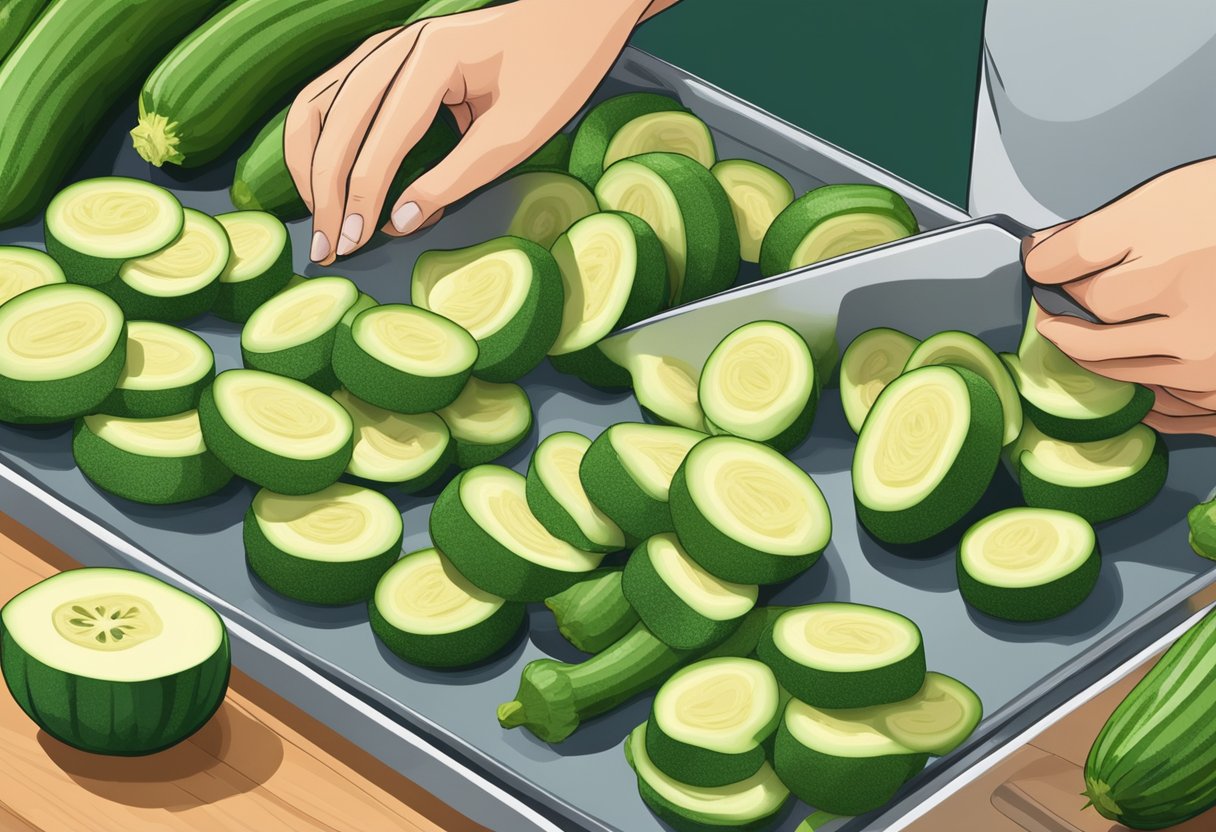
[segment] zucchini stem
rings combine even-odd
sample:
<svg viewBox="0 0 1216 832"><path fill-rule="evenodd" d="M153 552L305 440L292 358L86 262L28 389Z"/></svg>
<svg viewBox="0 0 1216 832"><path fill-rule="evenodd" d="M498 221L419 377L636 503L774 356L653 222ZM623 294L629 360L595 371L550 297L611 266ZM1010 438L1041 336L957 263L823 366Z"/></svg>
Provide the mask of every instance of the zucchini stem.
<svg viewBox="0 0 1216 832"><path fill-rule="evenodd" d="M161 167L166 163L181 164L185 158L178 148L181 140L177 133L179 123L169 121L167 117L156 113L145 113L141 111L139 116L137 126L130 131L134 148L141 157L156 167Z"/></svg>

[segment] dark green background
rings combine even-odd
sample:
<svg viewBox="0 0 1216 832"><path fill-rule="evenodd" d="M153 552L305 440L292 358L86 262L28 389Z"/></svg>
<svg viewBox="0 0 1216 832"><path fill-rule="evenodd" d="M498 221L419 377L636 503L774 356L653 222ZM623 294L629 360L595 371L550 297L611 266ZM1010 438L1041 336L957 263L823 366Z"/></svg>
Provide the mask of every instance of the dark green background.
<svg viewBox="0 0 1216 832"><path fill-rule="evenodd" d="M984 0L686 0L643 25L632 43L755 104L896 173L957 204L965 203L979 64Z"/></svg>

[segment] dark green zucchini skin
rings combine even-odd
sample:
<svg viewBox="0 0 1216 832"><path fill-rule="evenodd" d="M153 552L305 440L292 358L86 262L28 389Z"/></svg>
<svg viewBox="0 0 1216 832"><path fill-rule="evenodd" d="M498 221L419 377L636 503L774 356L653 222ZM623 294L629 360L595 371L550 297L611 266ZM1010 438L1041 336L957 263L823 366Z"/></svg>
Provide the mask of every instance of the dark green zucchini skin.
<svg viewBox="0 0 1216 832"><path fill-rule="evenodd" d="M32 27L38 16L49 3L49 0L0 0L0 62L14 50L25 33Z"/></svg>
<svg viewBox="0 0 1216 832"><path fill-rule="evenodd" d="M5 124L0 133L0 227L12 225L32 217L45 206L92 139L109 110L128 95L158 59L219 5L219 0L57 0L51 3L13 53L0 66L0 108Z"/></svg>
<svg viewBox="0 0 1216 832"><path fill-rule="evenodd" d="M1086 795L1099 814L1137 830L1158 830L1180 824L1216 806L1216 611L1207 615L1176 642L1115 710L1092 746L1085 767Z"/></svg>

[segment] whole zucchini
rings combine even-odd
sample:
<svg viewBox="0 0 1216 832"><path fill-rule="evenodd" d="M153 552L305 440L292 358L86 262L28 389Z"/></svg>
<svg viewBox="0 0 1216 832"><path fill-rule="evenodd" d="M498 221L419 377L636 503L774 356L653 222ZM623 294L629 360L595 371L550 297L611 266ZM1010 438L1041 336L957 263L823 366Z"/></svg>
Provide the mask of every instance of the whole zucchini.
<svg viewBox="0 0 1216 832"><path fill-rule="evenodd" d="M13 51L26 31L31 27L40 13L48 4L49 0L0 0L0 62Z"/></svg>
<svg viewBox="0 0 1216 832"><path fill-rule="evenodd" d="M131 131L134 147L144 159L159 167L167 162L187 167L199 166L218 157L284 99L349 53L357 44L375 32L399 25L423 3L417 0L236 0L184 39L154 69L140 92L138 125Z"/></svg>
<svg viewBox="0 0 1216 832"><path fill-rule="evenodd" d="M1159 830L1179 824L1216 806L1216 611L1207 615L1176 642L1115 710L1092 746L1085 768L1086 795L1099 814L1137 830Z"/></svg>
<svg viewBox="0 0 1216 832"><path fill-rule="evenodd" d="M94 136L104 116L181 37L220 4L217 0L91 0L58 0L50 4L0 67L0 110L5 122L0 134L0 227L27 219L43 208Z"/></svg>

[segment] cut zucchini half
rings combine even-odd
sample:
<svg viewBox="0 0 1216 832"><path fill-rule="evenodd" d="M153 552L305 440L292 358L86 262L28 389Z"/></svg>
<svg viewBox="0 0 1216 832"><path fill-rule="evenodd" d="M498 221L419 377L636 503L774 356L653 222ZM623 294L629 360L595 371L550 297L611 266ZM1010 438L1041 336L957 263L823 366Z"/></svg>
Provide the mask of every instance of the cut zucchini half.
<svg viewBox="0 0 1216 832"><path fill-rule="evenodd" d="M278 293L259 306L249 317L241 332L241 351L245 366L303 381L329 394L336 386L332 368L333 347L339 323L358 300L360 293L354 283L344 277L316 277Z"/></svg>
<svg viewBox="0 0 1216 832"><path fill-rule="evenodd" d="M519 631L525 619L526 607L480 590L461 575L442 553L432 547L407 554L389 568L380 579L369 605L369 616L372 630L388 649L407 662L425 667L448 668L469 666L483 661L501 650Z"/></svg>
<svg viewBox="0 0 1216 832"><path fill-rule="evenodd" d="M819 810L842 815L862 814L884 806L907 780L923 769L928 757L926 753L913 751L864 721L853 721L792 698L787 705L776 735L774 750L774 769L794 794Z"/></svg>
<svg viewBox="0 0 1216 832"><path fill-rule="evenodd" d="M706 125L689 112L679 101L668 96L642 92L634 92L613 97L597 104L580 121L570 152L570 171L590 187L594 187L606 169L621 159L656 151L683 154L707 168L713 165L716 157L713 139Z"/></svg>
<svg viewBox="0 0 1216 832"><path fill-rule="evenodd" d="M120 307L104 294L90 287L58 282L26 291L0 306L0 419L20 423L50 423L68 420L95 410L110 394L121 374L126 356L126 327Z"/></svg>
<svg viewBox="0 0 1216 832"><path fill-rule="evenodd" d="M66 282L66 278L62 269L52 257L40 250L19 246L0 246L0 305L21 293L40 286Z"/></svg>
<svg viewBox="0 0 1216 832"><path fill-rule="evenodd" d="M203 389L211 383L215 373L214 353L204 340L190 331L166 324L147 321L132 321L127 324L127 337L125 363L113 391L97 408L99 412L120 417L145 418L166 417L196 408Z"/></svg>
<svg viewBox="0 0 1216 832"><path fill-rule="evenodd" d="M682 832L703 832L708 829L728 829L740 832L757 832L770 826L789 798L789 790L768 763L764 761L754 774L738 782L714 787L698 787L683 783L663 773L651 759L647 751L648 723L642 723L630 733L625 742L626 759L637 775L640 795L650 810L673 828Z"/></svg>
<svg viewBox="0 0 1216 832"><path fill-rule="evenodd" d="M272 214L260 211L237 211L215 216L215 220L222 226L230 241L231 251L228 263L218 278L219 285L212 310L219 317L241 324L263 303L284 288L293 275L291 245L286 226Z"/></svg>
<svg viewBox="0 0 1216 832"><path fill-rule="evenodd" d="M781 695L776 679L767 665L753 659L727 657L703 660L679 670L663 684L654 698L646 735L646 750L653 764L669 777L692 786L705 787L723 786L750 778L764 766L766 759L763 744L775 731L781 716Z"/></svg>
<svg viewBox="0 0 1216 832"><path fill-rule="evenodd" d="M213 218L193 209L185 208L184 223L180 236L168 246L150 255L124 262L119 268L117 278L104 285L104 290L114 298L129 318L172 322L193 318L210 310L219 290L219 277L227 267L231 254L231 245L223 226Z"/></svg>
<svg viewBox="0 0 1216 832"><path fill-rule="evenodd" d="M813 566L830 540L832 525L828 504L813 479L793 462L766 445L735 437L713 436L699 443L688 453L671 481L670 510L674 528L690 555L706 570L722 579L741 583L768 584L785 581Z"/></svg>
<svg viewBox="0 0 1216 832"><path fill-rule="evenodd" d="M974 524L964 535L958 547L957 570L961 595L972 607L994 617L1015 621L1041 621L1059 616L1078 606L1089 596L1097 582L1100 568L1099 546L1093 527L1086 519L1069 512L1043 508L1015 507L996 513Z"/></svg>
<svg viewBox="0 0 1216 832"><path fill-rule="evenodd" d="M561 171L551 170L531 170L511 176L503 186L510 190L517 204L507 231L507 235L528 240L547 250L576 221L598 211L598 205L594 195L583 182Z"/></svg>
<svg viewBox="0 0 1216 832"><path fill-rule="evenodd" d="M972 371L953 366L928 366L908 372L891 382L877 399L860 432L852 466L852 477L858 517L874 537L889 543L911 543L927 540L951 527L968 513L984 494L999 462L1004 425L1000 401L990 384Z"/></svg>
<svg viewBox="0 0 1216 832"><path fill-rule="evenodd" d="M705 437L704 433L672 426L660 426L636 423L621 423L610 427L594 440L585 455L579 470L580 481L592 502L630 537L640 541L659 533L674 530L668 499L672 479L691 448Z"/></svg>
<svg viewBox="0 0 1216 832"><path fill-rule="evenodd" d="M740 239L740 257L745 262L758 263L763 239L773 221L795 198L793 188L785 178L766 166L744 159L721 160L711 168L711 172L723 187L729 199Z"/></svg>
<svg viewBox="0 0 1216 832"><path fill-rule="evenodd" d="M629 369L635 396L641 408L660 422L706 433L710 430L698 397L699 373L691 364L675 357L640 354L631 356Z"/></svg>
<svg viewBox="0 0 1216 832"><path fill-rule="evenodd" d="M917 221L903 198L885 187L869 184L839 184L819 187L793 201L773 220L763 240L759 262L762 275L771 276L845 254L879 245L916 234L918 230Z"/></svg>
<svg viewBox="0 0 1216 832"><path fill-rule="evenodd" d="M98 286L113 279L125 261L157 252L174 242L183 231L184 215L182 206L170 191L145 181L120 177L101 177L77 182L60 191L48 205L45 218L45 237L47 250L73 282Z"/></svg>
<svg viewBox="0 0 1216 832"><path fill-rule="evenodd" d="M331 395L347 412L353 424L354 442L351 460L346 469L348 474L368 481L395 485L407 494L426 489L448 470L455 460L455 447L448 428L442 419L434 413L402 414L389 411L363 401L344 389L339 389Z"/></svg>
<svg viewBox="0 0 1216 832"><path fill-rule="evenodd" d="M335 483L315 493L303 495L283 495L264 488L256 494L244 519L243 536L247 564L252 571L276 592L293 599L317 605L344 605L369 600L381 576L399 558L403 536L403 517L394 504L377 491L345 483Z"/></svg>
<svg viewBox="0 0 1216 832"><path fill-rule="evenodd" d="M233 473L206 448L196 410L189 410L183 413L156 418L125 418L108 415L88 415L79 420L73 433L72 450L74 459L83 474L101 489L128 500L151 505L176 504L205 497L223 488L231 479Z"/></svg>
<svg viewBox="0 0 1216 832"><path fill-rule="evenodd" d="M846 419L854 433L860 432L863 423L878 396L886 386L900 374L919 341L911 336L894 329L880 327L868 330L858 335L845 351L840 366L840 396Z"/></svg>
<svg viewBox="0 0 1216 832"><path fill-rule="evenodd" d="M737 628L741 620L755 605L759 587L720 580L706 571L690 557L674 534L669 532L656 535L642 542L631 555L625 567L623 578L623 591L642 621L657 638L675 649L704 649L721 642Z"/></svg>
<svg viewBox="0 0 1216 832"><path fill-rule="evenodd" d="M803 337L789 326L775 321L758 321L742 325L730 333L711 352L701 372L698 388L698 399L713 433L726 433L767 444L785 453L802 443L810 431L818 404L820 385L810 349Z"/></svg>
<svg viewBox="0 0 1216 832"><path fill-rule="evenodd" d="M663 246L669 283L668 299L674 306L725 290L734 283L739 267L739 239L729 201L721 185L701 164L685 156L671 153L647 153L619 161L606 170L596 186L596 196L602 209L628 212L638 216L652 227Z"/></svg>
<svg viewBox="0 0 1216 832"><path fill-rule="evenodd" d="M779 616L761 638L756 655L772 668L780 685L797 699L820 708L848 709L900 702L916 694L924 684L926 671L922 635L916 624L901 614L885 609L852 603L818 603L791 609Z"/></svg>
<svg viewBox="0 0 1216 832"><path fill-rule="evenodd" d="M453 402L464 387L478 356L478 344L465 329L448 319L420 307L401 304L385 304L371 307L359 313L350 325L337 327L332 354L333 370L342 384L359 398L386 409L406 413L419 413L436 410Z"/></svg>
<svg viewBox="0 0 1216 832"><path fill-rule="evenodd" d="M255 370L238 369L221 372L200 397L199 415L206 446L236 474L262 487L287 495L312 494L332 484L339 478L351 460L353 427L347 412L335 400L298 381Z"/></svg>
<svg viewBox="0 0 1216 832"><path fill-rule="evenodd" d="M624 548L626 541L621 529L591 502L583 488L579 475L580 464L592 442L587 437L571 432L558 432L541 441L533 454L527 477L526 495L529 507L550 533L575 547L589 551L614 552Z"/></svg>
<svg viewBox="0 0 1216 832"><path fill-rule="evenodd" d="M463 327L477 341L478 351L472 374L487 381L511 382L538 366L556 338L561 324L563 293L561 273L552 255L540 246L518 237L502 237L465 249L425 252L416 259L411 285L411 299L415 306L437 313Z"/></svg>
<svg viewBox="0 0 1216 832"><path fill-rule="evenodd" d="M514 383L498 384L471 377L458 397L449 405L436 411L449 428L455 448L455 462L458 467L466 469L494 461L518 446L532 430L533 414L531 403L524 388Z"/></svg>
<svg viewBox="0 0 1216 832"><path fill-rule="evenodd" d="M12 598L0 613L0 666L10 691L24 712L49 735L76 748L95 753L113 755L142 755L165 749L187 738L208 721L224 699L231 667L228 636L221 618L203 602L153 577L131 570L95 567L66 570L41 581Z"/></svg>
<svg viewBox="0 0 1216 832"><path fill-rule="evenodd" d="M435 544L449 559L459 572L479 588L512 601L535 602L568 588L598 566L603 555L578 549L550 534L532 513L527 504L525 478L512 470L494 465L482 465L461 473L448 484L435 502L430 517L430 533Z"/></svg>

